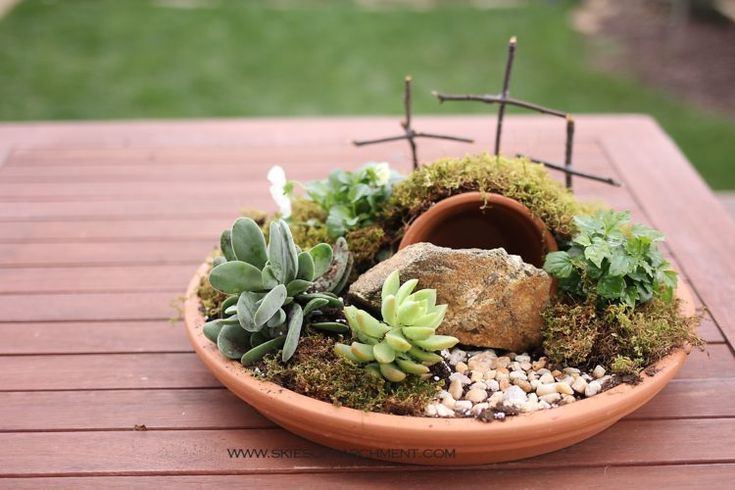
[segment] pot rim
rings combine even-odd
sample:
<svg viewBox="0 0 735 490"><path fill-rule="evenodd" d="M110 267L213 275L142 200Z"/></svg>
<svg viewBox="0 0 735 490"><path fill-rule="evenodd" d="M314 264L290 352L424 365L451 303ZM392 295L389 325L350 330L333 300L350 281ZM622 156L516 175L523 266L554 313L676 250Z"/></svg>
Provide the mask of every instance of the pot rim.
<svg viewBox="0 0 735 490"><path fill-rule="evenodd" d="M641 372L641 382L636 385L621 384L592 397L565 406L507 417L503 423L483 423L473 418L440 418L398 415L362 411L346 407L337 407L329 403L296 393L269 381L257 379L237 361L224 358L213 343L204 337L201 328L204 322L197 291L201 280L212 265L206 261L197 270L187 288L185 304L185 322L187 334L198 356L220 382L267 417L275 419L279 424L286 425L276 413L280 409L287 409L295 417L307 417L325 422L337 434L344 431L345 440L349 441L350 431L359 430L364 441L366 427L377 430L376 441L385 441L384 430L388 430L398 440L425 441L428 436L433 443L450 442L457 443L457 436L462 437L461 442L464 446L477 446L517 440L522 437L553 438L562 427L581 430L580 424L587 426L615 421L639 408L663 388L676 374L684 363L690 348L686 346L677 348L653 365L656 371L654 377ZM676 292L682 303L682 314L694 315L694 305L689 288L681 280ZM273 413L261 405L267 401L274 405ZM239 394L244 389L253 400Z"/></svg>

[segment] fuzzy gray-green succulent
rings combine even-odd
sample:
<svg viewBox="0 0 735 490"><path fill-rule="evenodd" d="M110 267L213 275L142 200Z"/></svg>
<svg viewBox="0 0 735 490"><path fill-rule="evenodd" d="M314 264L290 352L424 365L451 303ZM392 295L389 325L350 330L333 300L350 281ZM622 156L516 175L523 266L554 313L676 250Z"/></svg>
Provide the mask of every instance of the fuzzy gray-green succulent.
<svg viewBox="0 0 735 490"><path fill-rule="evenodd" d="M223 255L216 258L209 274L209 281L213 288L228 295L222 306L222 318L211 320L203 326L204 335L216 344L221 353L231 359L240 359L243 365L249 365L261 359L266 353L282 348L282 361L287 361L292 357L298 345L304 320L321 308L343 306L336 294L344 284L343 278L349 275L349 252L344 238L336 244L334 252L330 245L321 243L304 252L295 245L286 221L276 220L271 223L268 244L258 224L250 218L238 218L230 228L222 233L220 243ZM333 331L341 325L329 323L313 326L325 325L326 330ZM347 326L341 327L347 332Z"/></svg>
<svg viewBox="0 0 735 490"><path fill-rule="evenodd" d="M436 290L426 289L412 292L419 281L413 279L401 285L398 271L394 271L385 280L382 290L382 304L381 311L383 322L378 320L365 311L352 306L345 307L344 312L356 341L349 345L339 343L335 344L335 353L356 363L368 363L365 368L372 374L381 375L389 381L402 382L408 374L425 375L429 373L428 367L440 361L441 357L433 352L452 347L458 343L458 339L452 336L436 335L435 330L443 321L448 305L436 305Z"/></svg>

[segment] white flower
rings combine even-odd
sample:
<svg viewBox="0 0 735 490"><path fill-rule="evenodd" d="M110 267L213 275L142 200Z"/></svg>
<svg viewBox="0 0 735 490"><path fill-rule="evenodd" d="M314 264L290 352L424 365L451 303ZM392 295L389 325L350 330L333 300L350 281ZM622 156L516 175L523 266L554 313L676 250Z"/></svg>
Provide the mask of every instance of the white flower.
<svg viewBox="0 0 735 490"><path fill-rule="evenodd" d="M282 218L288 218L291 214L291 203L290 199L286 194L285 189L287 182L284 169L280 166L276 165L270 169L267 175L267 179L271 183L270 190L271 195L278 207Z"/></svg>
<svg viewBox="0 0 735 490"><path fill-rule="evenodd" d="M390 181L391 177L391 170L387 162L378 162L372 164L376 174L377 178L377 185L386 185Z"/></svg>

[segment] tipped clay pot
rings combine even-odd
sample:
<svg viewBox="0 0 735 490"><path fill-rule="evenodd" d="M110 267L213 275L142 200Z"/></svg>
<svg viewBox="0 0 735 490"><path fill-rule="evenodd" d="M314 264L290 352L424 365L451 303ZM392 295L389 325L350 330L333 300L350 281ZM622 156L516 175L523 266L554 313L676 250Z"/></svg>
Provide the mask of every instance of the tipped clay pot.
<svg viewBox="0 0 735 490"><path fill-rule="evenodd" d="M557 250L556 241L541 220L533 215L526 206L515 200L498 194L475 192L467 192L447 198L435 204L410 224L400 244L401 249L414 243L427 242L439 246L457 249L476 248L485 249L504 248L509 254L518 255L526 262L540 268L543 264L546 253Z"/></svg>

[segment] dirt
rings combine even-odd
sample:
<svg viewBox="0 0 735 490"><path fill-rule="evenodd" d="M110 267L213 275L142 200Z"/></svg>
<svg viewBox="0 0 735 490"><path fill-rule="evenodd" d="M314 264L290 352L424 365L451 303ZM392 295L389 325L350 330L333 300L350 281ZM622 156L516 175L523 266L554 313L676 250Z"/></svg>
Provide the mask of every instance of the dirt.
<svg viewBox="0 0 735 490"><path fill-rule="evenodd" d="M594 56L601 68L614 73L624 72L633 76L647 85L655 87L705 108L735 118L735 24L730 19L687 10L673 11L670 2L627 0L587 0L574 15L574 22L576 27L596 41L603 56Z"/></svg>

